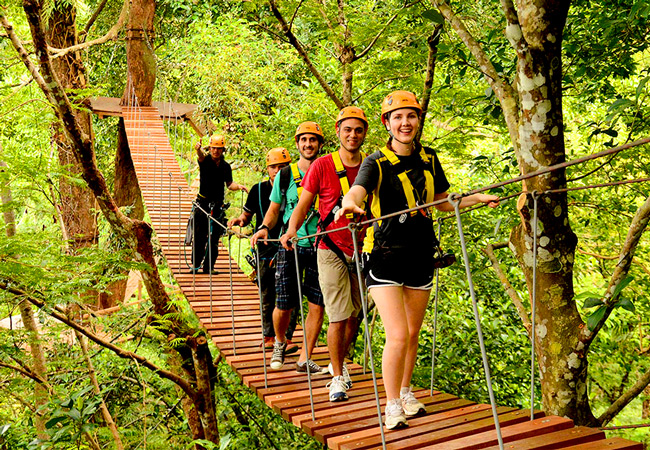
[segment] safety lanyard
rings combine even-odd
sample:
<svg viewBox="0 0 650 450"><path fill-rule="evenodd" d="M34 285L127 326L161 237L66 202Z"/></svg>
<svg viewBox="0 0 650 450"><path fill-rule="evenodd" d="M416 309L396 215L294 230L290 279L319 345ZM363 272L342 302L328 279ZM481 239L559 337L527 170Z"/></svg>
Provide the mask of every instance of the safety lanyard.
<svg viewBox="0 0 650 450"><path fill-rule="evenodd" d="M420 202L416 201L416 195L420 201L421 200L419 195L413 186L407 174L404 170L402 170L396 174L402 185L409 209L415 208L415 207L420 205ZM425 199L424 203L432 203L434 196L434 188L433 175L430 171L425 169L423 171L425 178ZM380 150L381 152L393 167L397 166L400 162L400 161L396 154L385 147ZM424 148L420 148L420 157L425 164L429 163L430 159L424 150ZM410 212L411 217L417 215L417 210L416 210Z"/></svg>

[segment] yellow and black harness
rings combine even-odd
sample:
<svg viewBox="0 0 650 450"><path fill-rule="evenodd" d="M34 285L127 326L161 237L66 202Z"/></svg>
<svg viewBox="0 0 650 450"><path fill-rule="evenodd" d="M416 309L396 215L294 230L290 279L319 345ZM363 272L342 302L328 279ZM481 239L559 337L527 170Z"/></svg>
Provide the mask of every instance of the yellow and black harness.
<svg viewBox="0 0 650 450"><path fill-rule="evenodd" d="M408 170L404 168L402 163L395 153L384 146L380 151L383 155L377 159L379 171L379 177L376 190L372 200L371 211L374 217L379 217L382 215L380 198L378 194L382 181L383 174L382 163L387 162L393 170L393 174L398 178L402 186L402 190L409 210L421 205L433 202L435 194L434 179L435 171L432 156L425 152L424 147L420 147L419 155L424 165L425 188L422 196L417 192L407 174ZM381 219L368 229L364 243L363 252L370 253L374 245L374 234L378 228L383 224ZM414 210L409 213L411 217L415 216L420 213L428 217L430 216L430 208L425 209Z"/></svg>

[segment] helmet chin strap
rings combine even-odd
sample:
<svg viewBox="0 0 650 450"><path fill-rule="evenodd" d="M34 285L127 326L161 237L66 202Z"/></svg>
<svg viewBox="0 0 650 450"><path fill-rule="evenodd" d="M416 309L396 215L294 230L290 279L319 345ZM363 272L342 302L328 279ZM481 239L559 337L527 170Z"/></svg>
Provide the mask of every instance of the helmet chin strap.
<svg viewBox="0 0 650 450"><path fill-rule="evenodd" d="M413 145L413 140L410 141L412 142L406 142L402 141L395 137L395 136L391 131L388 126L386 126L386 130L387 130L391 138L392 139L404 145Z"/></svg>

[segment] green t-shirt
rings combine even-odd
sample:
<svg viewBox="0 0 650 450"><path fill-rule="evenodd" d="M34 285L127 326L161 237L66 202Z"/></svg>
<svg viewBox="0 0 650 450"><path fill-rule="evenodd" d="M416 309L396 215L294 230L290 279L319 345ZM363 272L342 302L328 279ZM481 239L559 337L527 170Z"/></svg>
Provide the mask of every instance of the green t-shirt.
<svg viewBox="0 0 650 450"><path fill-rule="evenodd" d="M284 223L288 223L291 216L298 202L299 198L297 192L297 187L289 171L289 184L286 193L286 205L282 219ZM318 215L312 205L303 224L297 232L298 238L317 233ZM270 197L271 201L278 204L282 204L282 198L280 184L281 172L275 177L273 188ZM298 245L302 247L309 247L314 245L315 238L299 240ZM300 171L301 176L304 177L304 173Z"/></svg>

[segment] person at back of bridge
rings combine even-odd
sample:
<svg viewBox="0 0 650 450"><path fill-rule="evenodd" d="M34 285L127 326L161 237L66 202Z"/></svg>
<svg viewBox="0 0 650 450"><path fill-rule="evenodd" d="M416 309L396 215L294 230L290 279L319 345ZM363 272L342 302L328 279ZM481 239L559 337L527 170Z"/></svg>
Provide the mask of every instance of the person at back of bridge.
<svg viewBox="0 0 650 450"><path fill-rule="evenodd" d="M434 250L438 245L429 208L425 208L387 218L369 228L364 243L364 270L366 282L384 325L386 340L382 357L382 374L387 397L385 423L388 430L408 425L407 418L426 412L425 406L412 393L411 379L417 357L418 339L433 283L434 269ZM406 91L394 91L382 102L381 119L390 136L385 146L365 159L353 186L343 199L341 208L335 218L352 213L364 214L362 204L367 195L372 193L371 211L374 217L395 213L446 198L449 184L434 149L421 146L416 137L421 121L422 108L414 94ZM482 194L475 194L463 198L459 206L463 208L479 203L486 203L492 207L498 206L498 196ZM453 206L446 202L435 206L440 211L453 211Z"/></svg>
<svg viewBox="0 0 650 450"><path fill-rule="evenodd" d="M298 127L295 134L295 140L300 156L298 161L281 170L275 180L270 198L271 203L258 232L251 238L253 247L260 241L269 238L269 232L280 220L283 225L287 223L299 199L302 190L301 181L318 155L324 143L323 132L316 122L303 122ZM327 369L323 369L311 359L306 359L307 351L311 355L322 326L324 312L322 295L318 280L318 271L313 239L300 239L297 244L298 261L302 294L308 299L308 312L304 324L304 328L307 344L307 350L303 347L296 364L296 370L301 373L325 373ZM276 259L276 307L273 313L273 320L275 332L275 340L270 365L272 369L277 370L283 367L287 348L287 339L286 334L292 311L299 307L302 301L298 292L298 279L294 252L279 247ZM316 234L318 217L313 209L309 216L297 233L298 238Z"/></svg>
<svg viewBox="0 0 650 450"><path fill-rule="evenodd" d="M196 273L202 268L204 273L218 273L213 267L218 255L219 240L224 231L223 227L211 220L209 224L206 213L216 220L225 225L224 190L224 185L230 190L234 191L241 190L248 192L246 187L232 181L232 168L225 160L223 156L225 149L225 138L220 135L212 135L209 141L208 152L204 152L200 140L195 146L199 168L200 186L195 203L201 208L193 208L194 222L194 235L192 247L192 267L189 272Z"/></svg>
<svg viewBox="0 0 650 450"><path fill-rule="evenodd" d="M347 391L352 387L352 381L344 361L346 352L356 337L359 324L359 316L361 309L361 299L356 269L354 262L354 244L349 230L342 230L323 235L317 239L317 256L320 285L323 293L325 307L329 322L327 341L331 363L329 368L333 377L329 385L329 401L343 401L348 399ZM292 215L286 232L280 240L286 249L291 249L291 239L296 237L296 231L302 224L316 196L319 200L319 231L330 230L347 226L350 221L346 216L334 222L334 215L340 207L343 196L354 182L365 155L361 150L368 129L368 121L363 110L354 106L349 106L340 110L335 123L336 132L340 142L339 149L334 153L320 157L316 160L303 180L303 191L299 202Z"/></svg>
<svg viewBox="0 0 650 450"><path fill-rule="evenodd" d="M228 223L229 228L235 226L243 227L251 223L254 216L257 227L261 225L270 205L270 196L275 178L279 171L291 163L291 157L287 149L279 147L268 151L266 157L266 168L269 178L256 184L251 188L241 214L236 218L231 219ZM263 342L259 345L268 348L274 347L275 335L273 324L273 313L276 301L275 280L275 263L278 247L278 243L259 243L259 263L257 269L257 281L260 285L262 300ZM294 309L286 334L288 346L286 352L290 353L298 350L297 346L291 342L297 319L297 310ZM280 237L283 222L278 221L275 227L269 231L269 238L276 239Z"/></svg>

